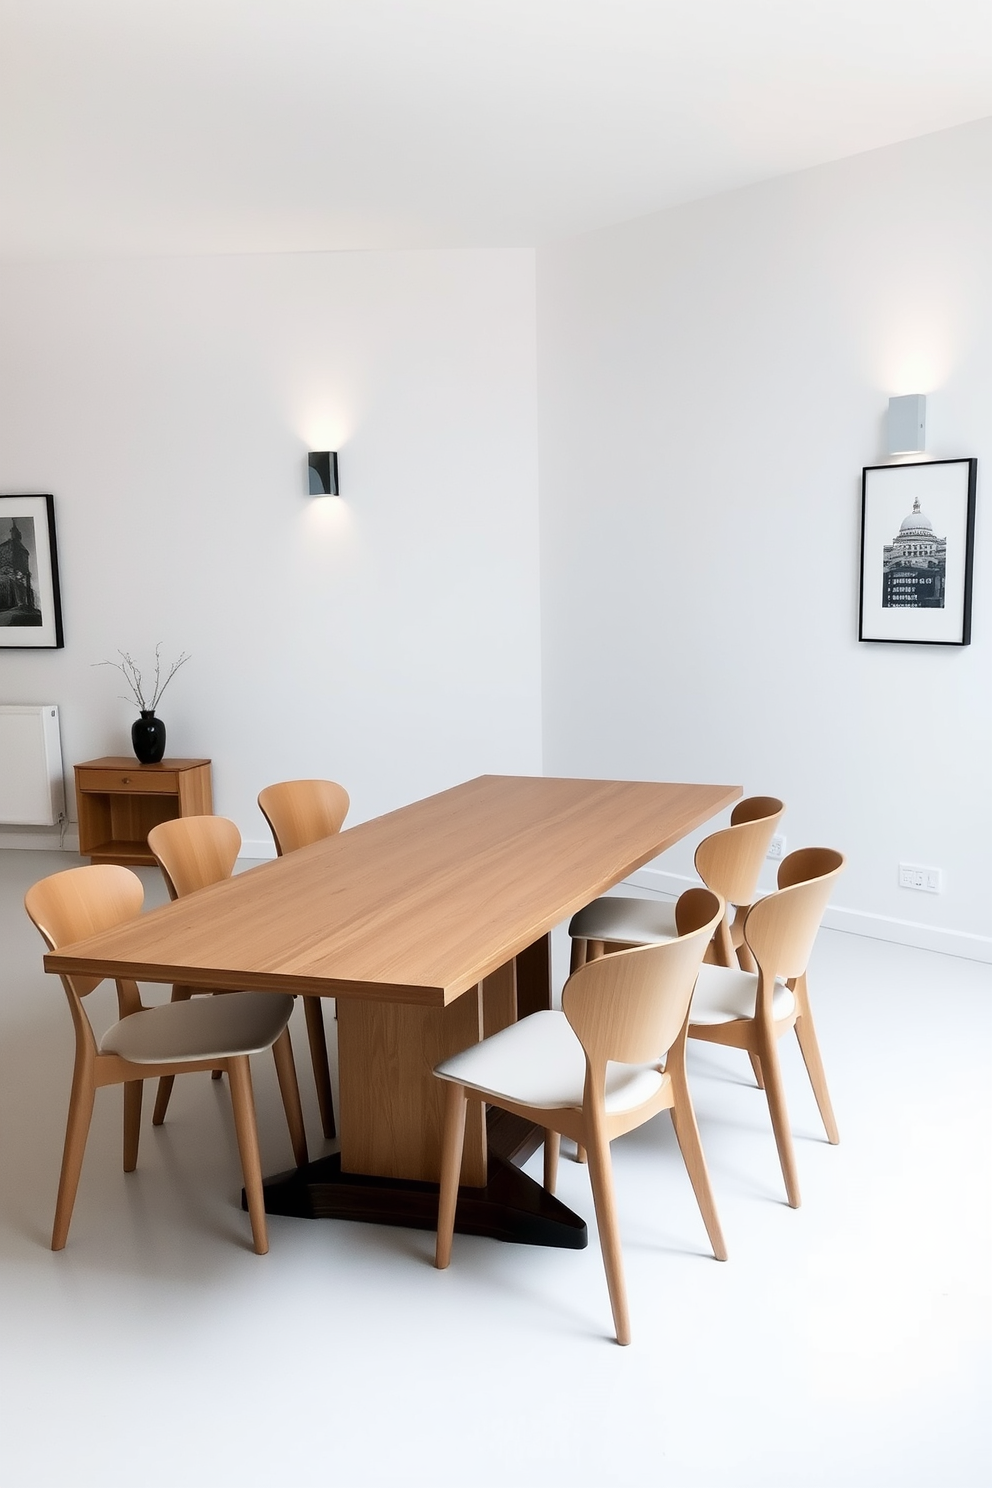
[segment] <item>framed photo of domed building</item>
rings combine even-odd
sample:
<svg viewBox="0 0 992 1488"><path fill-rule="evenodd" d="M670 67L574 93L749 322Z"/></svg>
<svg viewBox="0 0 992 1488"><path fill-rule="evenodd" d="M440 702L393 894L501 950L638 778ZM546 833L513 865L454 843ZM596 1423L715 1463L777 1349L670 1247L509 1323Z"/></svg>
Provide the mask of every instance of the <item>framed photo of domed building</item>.
<svg viewBox="0 0 992 1488"><path fill-rule="evenodd" d="M863 468L861 569L859 640L961 646L970 643L977 459L924 461Z"/></svg>
<svg viewBox="0 0 992 1488"><path fill-rule="evenodd" d="M59 648L63 646L63 636L53 498L50 494L31 496L0 496L0 648Z"/></svg>

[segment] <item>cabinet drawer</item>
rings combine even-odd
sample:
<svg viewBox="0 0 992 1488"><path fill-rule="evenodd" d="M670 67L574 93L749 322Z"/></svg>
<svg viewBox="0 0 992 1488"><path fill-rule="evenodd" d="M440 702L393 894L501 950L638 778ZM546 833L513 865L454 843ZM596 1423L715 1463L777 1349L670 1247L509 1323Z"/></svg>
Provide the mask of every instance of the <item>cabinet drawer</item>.
<svg viewBox="0 0 992 1488"><path fill-rule="evenodd" d="M162 794L175 795L178 791L177 774L173 771L149 772L136 768L133 772L125 770L120 771L81 769L77 771L77 786L80 791L95 793Z"/></svg>

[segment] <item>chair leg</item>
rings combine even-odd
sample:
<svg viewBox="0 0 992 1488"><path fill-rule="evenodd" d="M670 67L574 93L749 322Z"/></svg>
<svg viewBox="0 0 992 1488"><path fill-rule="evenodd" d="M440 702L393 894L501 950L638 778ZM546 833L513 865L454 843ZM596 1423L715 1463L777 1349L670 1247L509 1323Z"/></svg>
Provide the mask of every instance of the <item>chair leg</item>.
<svg viewBox="0 0 992 1488"><path fill-rule="evenodd" d="M791 1130L781 1074L773 1036L758 1054L764 1078L764 1087L784 1181L789 1205L794 1208L800 1207L801 1201Z"/></svg>
<svg viewBox="0 0 992 1488"><path fill-rule="evenodd" d="M758 970L757 964L749 947L743 940L736 950L736 957L740 968L753 974L756 974Z"/></svg>
<svg viewBox="0 0 992 1488"><path fill-rule="evenodd" d="M304 1008L314 1077L324 1138L333 1138L336 1134L325 1027L323 1020L322 999L315 997L304 997Z"/></svg>
<svg viewBox="0 0 992 1488"><path fill-rule="evenodd" d="M794 1026L807 1071L829 1142L836 1146L839 1142L839 1134L828 1090L812 1017L807 1006L798 1018Z"/></svg>
<svg viewBox="0 0 992 1488"><path fill-rule="evenodd" d="M721 920L710 944L713 950L715 964L726 967L734 966L735 956L729 923L726 910Z"/></svg>
<svg viewBox="0 0 992 1488"><path fill-rule="evenodd" d="M580 968L586 963L587 942L582 938L575 938L571 941L570 964L570 975Z"/></svg>
<svg viewBox="0 0 992 1488"><path fill-rule="evenodd" d="M609 1143L601 1133L593 1131L590 1135L587 1148L593 1198L618 1344L628 1345L631 1337L618 1222L617 1218Z"/></svg>
<svg viewBox="0 0 992 1488"><path fill-rule="evenodd" d="M713 1195L685 1071L685 1030L679 1040L670 1052L666 1061L666 1070L672 1077L674 1100L671 1113L674 1129L683 1159L715 1257L721 1261L727 1260L727 1251Z"/></svg>
<svg viewBox="0 0 992 1488"><path fill-rule="evenodd" d="M248 1056L237 1056L226 1060L239 1149L255 1251L258 1255L268 1252L267 1226L264 1205L260 1157L249 1063Z"/></svg>
<svg viewBox="0 0 992 1488"><path fill-rule="evenodd" d="M174 1076L164 1076L159 1079L152 1121L154 1126L158 1126L164 1123L171 1096L174 1083ZM192 993L192 988L181 984L174 984L170 1001L175 1002L190 1000ZM219 1078L220 1071L213 1071L213 1078Z"/></svg>
<svg viewBox="0 0 992 1488"><path fill-rule="evenodd" d="M560 1134L556 1132L546 1129L544 1133L544 1166L543 1181L545 1190L551 1194L555 1192L560 1150Z"/></svg>
<svg viewBox="0 0 992 1488"><path fill-rule="evenodd" d="M303 1113L290 1035L287 1027L275 1042L272 1051L295 1160L298 1167L305 1165L309 1160Z"/></svg>
<svg viewBox="0 0 992 1488"><path fill-rule="evenodd" d="M580 1164L585 1164L587 1160L587 1155L585 1147L580 1144L576 1144L575 1161Z"/></svg>
<svg viewBox="0 0 992 1488"><path fill-rule="evenodd" d="M171 1097L175 1076L164 1076L159 1079L152 1121L154 1126L159 1126L163 1124Z"/></svg>
<svg viewBox="0 0 992 1488"><path fill-rule="evenodd" d="M761 1069L760 1059L756 1052L752 1051L748 1051L752 1068L758 1089L764 1089L764 1081Z"/></svg>
<svg viewBox="0 0 992 1488"><path fill-rule="evenodd" d="M51 1247L54 1252L65 1247L94 1105L95 1090L90 1069L76 1067L73 1078Z"/></svg>
<svg viewBox="0 0 992 1488"><path fill-rule="evenodd" d="M446 1081L446 1087L435 1264L438 1269L446 1269L450 1260L462 1157L467 1106L466 1087Z"/></svg>
<svg viewBox="0 0 992 1488"><path fill-rule="evenodd" d="M133 1172L137 1165L140 1131L140 1120L142 1104L143 1080L132 1080L124 1083L124 1123L123 1168L125 1172Z"/></svg>

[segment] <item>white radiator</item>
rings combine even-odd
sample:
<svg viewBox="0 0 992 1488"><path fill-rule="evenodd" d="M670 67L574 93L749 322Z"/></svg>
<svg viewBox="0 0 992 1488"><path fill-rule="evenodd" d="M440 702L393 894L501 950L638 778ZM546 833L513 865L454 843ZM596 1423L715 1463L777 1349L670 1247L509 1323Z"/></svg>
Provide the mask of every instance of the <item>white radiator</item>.
<svg viewBox="0 0 992 1488"><path fill-rule="evenodd" d="M55 704L41 705L0 705L0 825L56 825L65 813L65 797L58 710Z"/></svg>

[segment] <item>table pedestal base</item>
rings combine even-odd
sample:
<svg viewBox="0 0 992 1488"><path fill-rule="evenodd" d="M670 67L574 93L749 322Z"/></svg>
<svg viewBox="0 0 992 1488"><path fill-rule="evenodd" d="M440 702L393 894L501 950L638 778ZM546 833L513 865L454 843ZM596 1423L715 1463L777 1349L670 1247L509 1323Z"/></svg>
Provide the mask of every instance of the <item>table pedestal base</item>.
<svg viewBox="0 0 992 1488"><path fill-rule="evenodd" d="M489 1180L484 1188L460 1189L455 1222L455 1231L519 1243L571 1249L584 1249L589 1241L585 1222L514 1164L510 1157L525 1157L537 1147L540 1133L505 1113L490 1111ZM339 1155L335 1154L264 1181L266 1213L293 1217L346 1219L430 1230L437 1229L438 1185L426 1182L385 1178L341 1172Z"/></svg>

